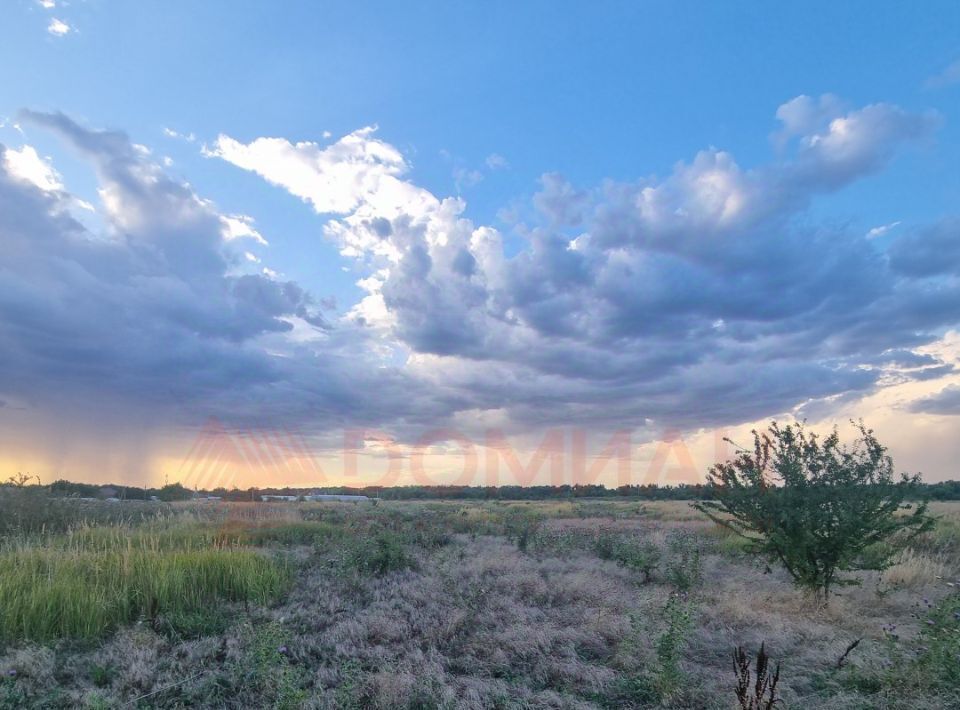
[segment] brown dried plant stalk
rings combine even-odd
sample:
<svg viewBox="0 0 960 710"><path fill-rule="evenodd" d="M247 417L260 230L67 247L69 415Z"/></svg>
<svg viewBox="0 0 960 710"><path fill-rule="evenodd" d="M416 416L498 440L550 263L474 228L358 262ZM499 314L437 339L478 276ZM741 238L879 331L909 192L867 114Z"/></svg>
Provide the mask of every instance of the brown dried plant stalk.
<svg viewBox="0 0 960 710"><path fill-rule="evenodd" d="M751 683L751 674L750 661L743 647L737 647L734 652L734 670L737 677L737 683L735 691L741 710L771 710L782 701L777 695L777 686L780 675L780 663L770 674L769 659L763 643L756 657L755 682Z"/></svg>

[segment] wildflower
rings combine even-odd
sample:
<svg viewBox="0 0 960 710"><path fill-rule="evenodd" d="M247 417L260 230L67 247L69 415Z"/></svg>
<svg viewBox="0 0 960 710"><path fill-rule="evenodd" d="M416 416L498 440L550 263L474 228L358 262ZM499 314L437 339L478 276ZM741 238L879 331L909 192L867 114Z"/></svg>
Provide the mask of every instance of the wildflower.
<svg viewBox="0 0 960 710"><path fill-rule="evenodd" d="M289 650L287 646L286 645L282 645L278 648L278 652L282 655L287 655Z"/></svg>
<svg viewBox="0 0 960 710"><path fill-rule="evenodd" d="M16 678L18 674L17 670L13 669L9 669L7 672L8 677L12 678Z"/></svg>

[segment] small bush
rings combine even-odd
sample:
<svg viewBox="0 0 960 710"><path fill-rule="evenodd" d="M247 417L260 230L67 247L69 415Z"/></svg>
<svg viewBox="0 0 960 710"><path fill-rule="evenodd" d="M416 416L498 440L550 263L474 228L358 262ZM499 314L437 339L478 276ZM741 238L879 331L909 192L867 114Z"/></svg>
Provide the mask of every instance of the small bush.
<svg viewBox="0 0 960 710"><path fill-rule="evenodd" d="M675 530L668 534L666 542L668 554L665 566L665 574L668 582L680 591L687 591L702 583L702 568L700 546L696 536L688 532L680 530Z"/></svg>
<svg viewBox="0 0 960 710"><path fill-rule="evenodd" d="M92 664L90 668L90 680L97 688L103 688L109 685L112 681L115 674L114 669L108 665Z"/></svg>
<svg viewBox="0 0 960 710"><path fill-rule="evenodd" d="M504 529L506 537L517 545L520 551L525 552L533 538L539 530L542 523L542 516L537 512L517 506L511 506L504 515Z"/></svg>
<svg viewBox="0 0 960 710"><path fill-rule="evenodd" d="M602 559L612 560L626 567L642 574L643 582L648 582L654 570L658 568L662 557L660 549L653 543L604 531L595 538L594 545L594 552Z"/></svg>
<svg viewBox="0 0 960 710"><path fill-rule="evenodd" d="M345 567L364 575L370 575L381 576L390 572L411 568L415 566L415 561L408 553L396 534L382 532L370 537L357 538L346 548L343 561Z"/></svg>
<svg viewBox="0 0 960 710"><path fill-rule="evenodd" d="M656 641L655 648L658 664L656 674L656 685L662 697L668 698L675 693L682 680L682 671L679 664L682 653L688 641L688 637L693 625L691 605L685 594L672 594L664 609L666 628Z"/></svg>

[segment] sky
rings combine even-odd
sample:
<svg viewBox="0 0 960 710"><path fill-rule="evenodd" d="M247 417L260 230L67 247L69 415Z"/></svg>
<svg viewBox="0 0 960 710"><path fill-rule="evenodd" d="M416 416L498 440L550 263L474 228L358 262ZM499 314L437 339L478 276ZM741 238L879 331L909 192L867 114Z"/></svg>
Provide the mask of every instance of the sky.
<svg viewBox="0 0 960 710"><path fill-rule="evenodd" d="M700 481L707 468L767 422L801 420L818 432L861 419L887 444L898 468L935 480L958 479L960 412L960 8L955 3L817 2L786 6L757 2L337 2L6 0L0 20L0 479L26 470L41 477L148 485L179 479L192 486L600 483L672 483Z"/></svg>

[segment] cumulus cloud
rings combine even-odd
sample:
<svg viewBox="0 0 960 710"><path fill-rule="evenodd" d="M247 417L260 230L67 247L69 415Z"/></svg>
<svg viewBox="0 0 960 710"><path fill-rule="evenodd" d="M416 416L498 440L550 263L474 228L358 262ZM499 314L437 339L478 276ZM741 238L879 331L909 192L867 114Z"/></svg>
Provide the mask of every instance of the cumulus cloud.
<svg viewBox="0 0 960 710"><path fill-rule="evenodd" d="M48 33L58 37L64 36L74 30L69 24L57 18L52 18L49 23L47 29Z"/></svg>
<svg viewBox="0 0 960 710"><path fill-rule="evenodd" d="M254 221L252 217L245 215L221 215L221 221L223 228L223 235L225 239L230 240L243 238L247 237L260 244L266 246L268 243L254 226Z"/></svg>
<svg viewBox="0 0 960 710"><path fill-rule="evenodd" d="M558 175L545 175L533 203L542 220L525 230L526 248L508 257L498 230L468 220L461 198L439 198L406 178L408 167L401 154L365 128L322 150L315 144L260 137L246 145L223 135L210 153L262 176L330 215L324 233L370 274L359 283L368 294L350 313L355 322L412 351L405 372L463 399L460 420L496 409L519 426L563 422L634 426L651 420L665 426L694 427L749 420L793 409L809 401L863 395L893 377L932 377L950 368L903 373L894 359L877 358L884 353L908 353L936 338L937 329L957 321L959 294L955 285L921 280L861 234L813 226L800 217L813 199L882 169L902 146L929 136L940 120L934 114L915 114L885 103L851 110L833 96L817 98L800 97L779 108L781 157L768 164L746 169L724 150L706 149L665 176L580 189Z"/></svg>
<svg viewBox="0 0 960 710"><path fill-rule="evenodd" d="M517 432L566 423L600 429L638 428L646 432L725 425L792 411L828 411L893 383L932 381L954 372L952 363L920 350L959 318L960 305L951 222L898 237L887 250L862 234L812 224L804 209L818 196L879 170L904 146L928 135L937 121L883 103L855 110L825 98L782 109L783 151L769 164L745 168L724 150L706 149L663 176L582 188L555 174L543 176L521 250L507 250L500 230L471 221L462 198L437 196L412 181L406 158L367 127L326 145L261 137L246 143L222 134L205 153L259 175L310 205L324 220L323 232L357 268L364 297L336 319L301 285L281 278L247 248L264 241L250 216L224 213L168 174L122 132L88 130L61 114L24 113L24 118L61 135L96 171L103 231L92 231L63 208L73 200L49 163L23 149L0 149L0 233L6 252L0 267L0 400L80 403L91 397L169 412L216 414L228 421L284 423L325 431L346 426L374 426L403 438L451 421L467 430L494 421Z"/></svg>
<svg viewBox="0 0 960 710"><path fill-rule="evenodd" d="M329 326L311 296L296 283L241 271L224 232L224 216L182 184L170 178L122 133L87 130L63 115L24 112L24 119L60 134L94 165L98 178L104 233L92 233L63 209L72 197L10 171L10 156L25 153L0 147L0 233L4 247L0 301L0 370L4 372L0 387L3 396L73 407L92 396L102 408L112 402L170 412L198 407L204 415L222 410L241 417L248 415L272 388L281 394L313 376L326 377L332 362L356 362L356 355L341 359L332 346L330 360L319 364L307 352L294 359L284 350L282 337L300 323L324 332ZM323 399L316 384L310 384L314 406Z"/></svg>
<svg viewBox="0 0 960 710"><path fill-rule="evenodd" d="M53 168L49 161L41 158L33 146L25 145L18 150L8 148L3 155L6 170L13 177L31 183L45 192L56 191L63 189L62 179L58 172Z"/></svg>
<svg viewBox="0 0 960 710"><path fill-rule="evenodd" d="M327 148L311 142L292 143L281 138L259 138L246 145L226 135L219 135L212 148L206 148L205 155L221 158L239 167L256 172L269 182L282 187L311 204L318 213L348 214L375 195L389 192L397 177L407 171L407 165L399 151L388 144L373 138L376 127L367 127L349 134Z"/></svg>

